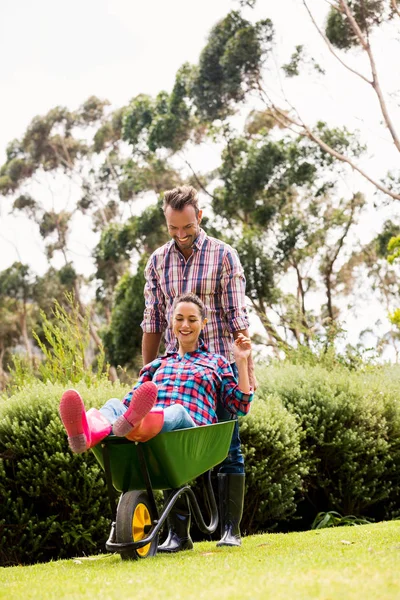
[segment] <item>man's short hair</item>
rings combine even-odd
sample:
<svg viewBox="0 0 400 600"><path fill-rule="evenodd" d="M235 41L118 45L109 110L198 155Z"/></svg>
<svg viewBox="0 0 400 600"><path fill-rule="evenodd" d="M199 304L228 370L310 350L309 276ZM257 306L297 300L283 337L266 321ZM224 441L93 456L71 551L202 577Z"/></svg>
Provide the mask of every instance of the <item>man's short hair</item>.
<svg viewBox="0 0 400 600"><path fill-rule="evenodd" d="M163 210L165 214L167 206L174 210L181 211L187 206L194 206L196 217L198 216L199 211L197 190L191 186L184 185L172 189L165 192L163 202Z"/></svg>

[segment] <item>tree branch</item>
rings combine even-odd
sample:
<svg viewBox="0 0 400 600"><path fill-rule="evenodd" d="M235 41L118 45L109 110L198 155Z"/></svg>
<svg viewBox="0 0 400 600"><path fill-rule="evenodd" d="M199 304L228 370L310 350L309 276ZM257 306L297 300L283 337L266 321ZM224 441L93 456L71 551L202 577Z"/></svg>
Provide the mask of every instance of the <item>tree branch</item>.
<svg viewBox="0 0 400 600"><path fill-rule="evenodd" d="M325 273L325 280L327 299L328 314L332 321L334 321L333 309L332 300L332 283L331 279L334 265L343 246L345 240L349 232L350 228L353 223L354 216L356 205L355 198L354 194L351 203L351 207L350 214L343 233L337 242L336 249L333 256L328 263Z"/></svg>
<svg viewBox="0 0 400 600"><path fill-rule="evenodd" d="M291 129L288 126L288 122L300 129L298 130L290 129L298 135L308 138L318 144L322 149L333 157L342 162L346 163L374 186L385 194L396 200L400 200L400 194L392 191L371 177L362 169L348 157L333 149L314 133L302 120L297 121L291 116L284 112L271 101L265 91L260 87L259 89L262 95L262 99L269 109L273 108L273 117L281 126Z"/></svg>
<svg viewBox="0 0 400 600"><path fill-rule="evenodd" d="M321 36L325 42L329 50L338 61L348 70L354 74L359 77L368 84L372 85L372 81L370 80L361 73L351 67L343 61L339 55L335 51L333 46L327 37L324 33L320 28L315 20L313 15L307 4L306 0L303 0L303 3L308 13L311 20L318 32Z"/></svg>
<svg viewBox="0 0 400 600"><path fill-rule="evenodd" d="M369 41L365 39L363 34L348 5L346 0L339 0L341 6L346 15L353 30L360 42L360 43L368 56L370 64L372 76L372 80L371 84L374 90L377 95L383 117L397 150L400 152L400 140L389 115L384 97L380 85L375 61Z"/></svg>
<svg viewBox="0 0 400 600"><path fill-rule="evenodd" d="M190 169L191 170L194 177L199 186L208 196L214 200L215 199L213 195L206 189L198 177L196 173L190 163L184 158L183 159L185 163Z"/></svg>
<svg viewBox="0 0 400 600"><path fill-rule="evenodd" d="M281 337L267 316L265 311L261 310L260 306L258 306L252 299L251 301L253 306L255 310L258 317L259 317L262 324L268 335L271 340L275 340L275 345L282 349L287 351L291 349L290 345Z"/></svg>

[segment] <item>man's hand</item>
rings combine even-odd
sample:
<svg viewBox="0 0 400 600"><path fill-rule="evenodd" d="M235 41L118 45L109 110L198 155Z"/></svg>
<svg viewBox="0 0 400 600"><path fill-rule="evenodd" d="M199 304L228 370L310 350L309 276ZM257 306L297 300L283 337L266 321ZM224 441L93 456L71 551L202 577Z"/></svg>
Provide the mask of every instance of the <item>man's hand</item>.
<svg viewBox="0 0 400 600"><path fill-rule="evenodd" d="M253 365L251 365L251 367L249 363L249 377L250 384L254 391L256 391L258 384L255 374Z"/></svg>

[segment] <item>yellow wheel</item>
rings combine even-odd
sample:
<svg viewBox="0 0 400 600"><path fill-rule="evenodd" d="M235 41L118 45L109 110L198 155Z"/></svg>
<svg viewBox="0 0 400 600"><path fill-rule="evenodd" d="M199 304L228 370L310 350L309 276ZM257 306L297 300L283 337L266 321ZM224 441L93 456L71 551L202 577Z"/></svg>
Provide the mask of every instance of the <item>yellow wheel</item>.
<svg viewBox="0 0 400 600"><path fill-rule="evenodd" d="M123 494L118 505L116 523L116 542L123 543L133 541L137 542L148 536L151 531L153 522L158 517L152 513L147 493L143 491L131 491ZM157 551L158 539L158 535L152 542L138 549L132 549L127 552L121 552L121 558L125 560L143 558L155 555Z"/></svg>

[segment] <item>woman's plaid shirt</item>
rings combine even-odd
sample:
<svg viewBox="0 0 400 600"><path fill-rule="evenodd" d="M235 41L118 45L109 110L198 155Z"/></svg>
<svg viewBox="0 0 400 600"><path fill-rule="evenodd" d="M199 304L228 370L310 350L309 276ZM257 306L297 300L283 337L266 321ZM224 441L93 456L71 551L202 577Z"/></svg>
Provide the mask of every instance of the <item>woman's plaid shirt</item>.
<svg viewBox="0 0 400 600"><path fill-rule="evenodd" d="M166 352L172 352L176 349L176 342L171 329L172 305L175 297L187 292L192 292L199 296L206 306L208 322L202 336L208 347L214 352L227 357L230 363L234 360L231 352L232 332L246 330L249 325L248 316L245 304L245 279L242 266L236 251L230 246L217 239L208 236L201 228L200 232L194 243L192 255L186 260L179 251L173 240L156 250L151 256L147 264L145 272L146 283L144 291L145 299L145 310L141 326L144 333L161 333L165 331Z"/></svg>
<svg viewBox="0 0 400 600"><path fill-rule="evenodd" d="M217 422L216 410L217 400L221 400L222 405L232 413L238 415L244 415L248 413L254 393L244 394L239 388L230 365L226 358L220 355L209 353L205 345L201 343L199 349L180 357L178 353L174 353L158 358L144 367L140 373L139 379L132 391L123 399L124 405L129 405L133 391L144 382L152 380L158 386L158 395L156 407L164 408L173 404L182 404L190 414L196 425L204 425Z"/></svg>

